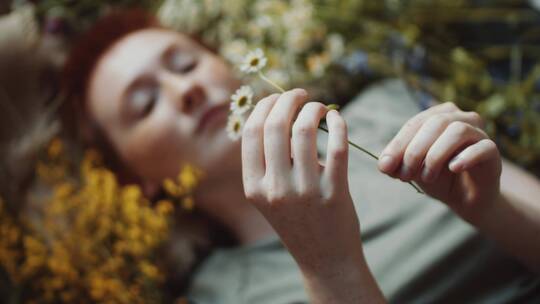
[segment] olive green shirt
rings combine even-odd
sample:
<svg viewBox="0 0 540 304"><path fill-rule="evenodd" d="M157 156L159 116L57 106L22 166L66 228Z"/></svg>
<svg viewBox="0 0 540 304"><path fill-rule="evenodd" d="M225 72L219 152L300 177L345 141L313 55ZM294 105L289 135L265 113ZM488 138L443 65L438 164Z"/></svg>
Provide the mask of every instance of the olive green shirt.
<svg viewBox="0 0 540 304"><path fill-rule="evenodd" d="M350 189L361 225L363 247L370 268L387 299L395 303L540 303L540 277L528 271L514 259L502 253L493 243L482 236L471 226L453 214L445 205L426 196L419 194L409 185L385 176L378 171L374 160L354 149L350 149L349 170ZM215 303L234 304L284 304L309 302L303 286L301 274L293 259L277 239L266 239L252 245L237 248L217 250L204 262L195 275L188 293L190 299L199 304ZM408 119L420 111L401 81L390 80L369 89L352 101L342 112L348 123L350 139L378 154ZM326 147L325 138L320 138L320 148Z"/></svg>

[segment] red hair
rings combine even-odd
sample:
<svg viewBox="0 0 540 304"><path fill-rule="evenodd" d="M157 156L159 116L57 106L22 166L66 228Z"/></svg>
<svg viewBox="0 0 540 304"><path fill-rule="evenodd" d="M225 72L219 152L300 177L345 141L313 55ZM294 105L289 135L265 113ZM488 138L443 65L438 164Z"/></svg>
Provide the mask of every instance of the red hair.
<svg viewBox="0 0 540 304"><path fill-rule="evenodd" d="M87 90L90 79L96 65L100 59L117 41L131 33L142 29L161 26L155 17L142 9L130 9L128 10L120 10L114 11L99 20L85 33L81 37L77 39L64 66L62 81L62 88L69 102L76 108L69 109L78 112L85 109L84 103L86 99Z"/></svg>
<svg viewBox="0 0 540 304"><path fill-rule="evenodd" d="M91 146L97 148L102 152L106 165L112 170L117 172L120 182L133 182L136 177L123 163L109 139L103 131L87 113L86 104L88 86L95 68L102 56L118 41L129 34L142 29L162 27L156 18L147 11L140 9L125 9L113 11L100 19L86 32L77 39L71 50L63 69L61 81L62 91L66 98L61 111L65 131L72 134L65 134L80 140L86 146Z"/></svg>
<svg viewBox="0 0 540 304"><path fill-rule="evenodd" d="M102 152L105 163L117 176L121 184L137 182L138 177L123 163L107 136L88 114L86 110L87 92L90 79L95 68L101 58L117 41L133 32L149 28L163 28L154 16L146 11L139 9L114 11L101 19L76 41L65 64L62 77L62 88L67 97L63 107L63 121L72 127L63 129L77 132L82 128L90 129L83 139L83 143L98 148ZM196 211L188 215L178 214L177 233L183 234L174 239L175 244L182 242L186 249L181 253L183 261L174 261L173 265L178 269L167 269L171 271L179 271L180 273L177 277L173 275L173 281L179 280L180 284L173 284L171 290L179 291L178 286L184 286L187 281L187 276L198 259L205 255L211 246L218 244L230 244L234 242L231 236L223 232L223 228L219 224L212 221ZM171 250L164 258L173 260L178 253ZM204 44L197 37L189 36L195 41L213 52L213 49ZM210 231L217 231L216 236L210 237Z"/></svg>

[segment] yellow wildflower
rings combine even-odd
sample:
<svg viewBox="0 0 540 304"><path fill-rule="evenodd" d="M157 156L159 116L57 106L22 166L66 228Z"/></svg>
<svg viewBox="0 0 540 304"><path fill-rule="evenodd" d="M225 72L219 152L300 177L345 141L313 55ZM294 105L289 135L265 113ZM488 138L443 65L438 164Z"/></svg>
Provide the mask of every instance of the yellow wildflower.
<svg viewBox="0 0 540 304"><path fill-rule="evenodd" d="M174 211L174 207L171 201L167 200L160 200L156 205L156 210L158 214L164 215L168 215L172 213Z"/></svg>
<svg viewBox="0 0 540 304"><path fill-rule="evenodd" d="M187 197L182 200L182 207L186 210L190 211L194 209L194 201L192 197Z"/></svg>
<svg viewBox="0 0 540 304"><path fill-rule="evenodd" d="M54 138L50 143L47 150L48 156L51 159L55 159L61 156L63 152L63 145L62 141L58 138Z"/></svg>
<svg viewBox="0 0 540 304"><path fill-rule="evenodd" d="M191 165L185 165L181 171L179 177L179 181L181 186L189 191L193 191L198 184L199 181L202 175L202 172L193 166Z"/></svg>

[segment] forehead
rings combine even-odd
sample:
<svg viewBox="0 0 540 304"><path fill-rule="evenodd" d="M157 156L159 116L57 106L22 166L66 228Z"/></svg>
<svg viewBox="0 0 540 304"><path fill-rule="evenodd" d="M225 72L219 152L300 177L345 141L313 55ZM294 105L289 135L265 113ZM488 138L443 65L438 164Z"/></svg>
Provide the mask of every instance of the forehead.
<svg viewBox="0 0 540 304"><path fill-rule="evenodd" d="M107 113L100 113L99 109L105 106L101 103L107 103L107 108L118 106L119 103L111 102L120 98L123 91L137 76L148 72L159 64L162 54L173 44L186 49L194 49L198 47L196 43L186 35L165 29L153 28L136 31L129 34L122 38L117 42L108 50L103 55L98 62L90 78L89 87L87 98L90 102L89 103L90 110L99 117L107 116Z"/></svg>

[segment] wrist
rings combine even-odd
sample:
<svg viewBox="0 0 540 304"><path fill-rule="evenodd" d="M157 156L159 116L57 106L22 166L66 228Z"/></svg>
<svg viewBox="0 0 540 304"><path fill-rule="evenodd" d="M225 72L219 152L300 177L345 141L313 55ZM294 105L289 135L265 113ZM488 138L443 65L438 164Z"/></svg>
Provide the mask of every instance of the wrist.
<svg viewBox="0 0 540 304"><path fill-rule="evenodd" d="M301 268L305 283L313 303L384 303L384 297L372 274L363 255L353 257L349 257L335 263L316 268L311 267L307 268Z"/></svg>
<svg viewBox="0 0 540 304"><path fill-rule="evenodd" d="M318 257L314 256L299 258L296 259L297 262L301 271L307 276L320 279L330 279L344 275L345 272L353 270L363 270L368 269L367 263L363 254L361 246L358 250L351 250L342 254L336 254L336 252Z"/></svg>
<svg viewBox="0 0 540 304"><path fill-rule="evenodd" d="M495 195L491 199L479 202L477 206L472 206L471 210L466 211L462 216L464 220L468 222L472 225L480 229L486 228L490 226L494 220L498 217L497 215L507 202L507 200L500 191Z"/></svg>

